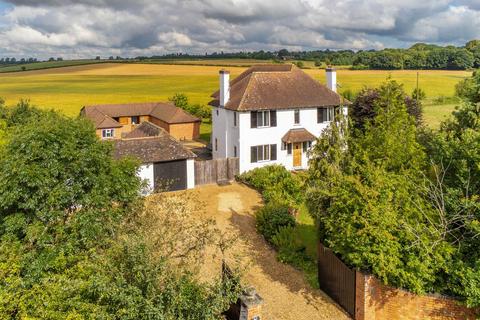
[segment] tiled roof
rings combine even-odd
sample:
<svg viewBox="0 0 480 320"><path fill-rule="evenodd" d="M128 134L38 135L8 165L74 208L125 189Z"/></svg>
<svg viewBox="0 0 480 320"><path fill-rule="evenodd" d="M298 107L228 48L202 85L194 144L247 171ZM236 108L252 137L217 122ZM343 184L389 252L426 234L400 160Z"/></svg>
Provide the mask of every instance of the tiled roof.
<svg viewBox="0 0 480 320"><path fill-rule="evenodd" d="M138 138L156 136L162 134L162 128L148 121L144 121L135 127L132 131L124 135L123 138L127 139L132 138Z"/></svg>
<svg viewBox="0 0 480 320"><path fill-rule="evenodd" d="M114 140L114 157L117 159L129 156L138 158L143 163L152 163L176 160L195 158L195 154L187 149L179 142L171 136L163 129L159 128L160 130L159 135L146 137Z"/></svg>
<svg viewBox="0 0 480 320"><path fill-rule="evenodd" d="M288 65L259 65L251 67L230 82L230 98L225 107L227 109L241 111L269 109L279 109L304 108L326 106L334 106L342 104L342 97L338 94L318 82L301 70L290 64ZM219 106L219 90L211 96L215 99L209 105Z"/></svg>
<svg viewBox="0 0 480 320"><path fill-rule="evenodd" d="M111 128L115 128L122 127L122 125L113 119L111 117L104 114L95 109L82 109L82 115L86 117L92 121L97 129Z"/></svg>
<svg viewBox="0 0 480 320"><path fill-rule="evenodd" d="M311 133L307 130L303 128L300 128L296 129L292 129L287 132L282 138L282 141L288 143L296 143L308 141L312 141L316 139L316 137Z"/></svg>
<svg viewBox="0 0 480 320"><path fill-rule="evenodd" d="M196 122L200 121L200 119L188 113L182 109L177 107L171 103L154 102L152 103L140 103L118 104L110 104L86 106L82 109L81 113L94 122L98 129L101 124L103 128L116 127L122 127L119 123L112 118L119 117L142 116L148 115L152 116L165 122L170 124ZM102 124L102 123L108 119L108 123Z"/></svg>

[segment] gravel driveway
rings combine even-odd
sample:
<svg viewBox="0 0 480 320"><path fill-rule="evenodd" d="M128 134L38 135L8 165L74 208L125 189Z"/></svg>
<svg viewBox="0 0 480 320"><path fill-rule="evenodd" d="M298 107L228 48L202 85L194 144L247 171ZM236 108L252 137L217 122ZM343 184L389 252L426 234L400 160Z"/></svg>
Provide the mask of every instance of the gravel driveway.
<svg viewBox="0 0 480 320"><path fill-rule="evenodd" d="M234 183L226 186L211 185L198 187L188 192L194 192L203 203L203 214L214 219L220 229L234 235L238 239L235 245L235 251L241 255L242 265L247 265L243 281L254 287L264 300L263 311L263 319L309 319L349 319L348 315L325 294L319 290L310 288L301 272L288 265L278 262L274 251L255 230L255 222L253 213L262 203L260 196L257 192L243 185ZM205 268L201 273L212 276L220 274L218 257L213 259L205 259Z"/></svg>

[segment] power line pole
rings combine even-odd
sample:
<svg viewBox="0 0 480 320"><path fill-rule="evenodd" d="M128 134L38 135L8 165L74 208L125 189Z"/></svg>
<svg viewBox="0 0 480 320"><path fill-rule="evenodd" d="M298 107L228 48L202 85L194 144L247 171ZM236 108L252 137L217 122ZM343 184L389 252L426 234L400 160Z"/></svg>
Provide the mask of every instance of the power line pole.
<svg viewBox="0 0 480 320"><path fill-rule="evenodd" d="M419 73L417 70L416 86L416 106L418 109L418 105L419 91Z"/></svg>

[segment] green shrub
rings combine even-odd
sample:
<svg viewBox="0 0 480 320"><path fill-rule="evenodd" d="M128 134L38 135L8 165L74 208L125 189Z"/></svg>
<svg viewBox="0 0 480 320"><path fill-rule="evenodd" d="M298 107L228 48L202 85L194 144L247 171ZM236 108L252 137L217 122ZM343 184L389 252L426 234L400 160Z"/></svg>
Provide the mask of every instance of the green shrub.
<svg viewBox="0 0 480 320"><path fill-rule="evenodd" d="M298 68L304 68L304 63L302 61L298 61L295 63Z"/></svg>
<svg viewBox="0 0 480 320"><path fill-rule="evenodd" d="M269 203L257 211L256 216L256 226L259 233L263 235L268 242L272 243L273 238L278 232L282 227L294 227L296 223L295 218L289 213L289 209L288 205L282 204Z"/></svg>
<svg viewBox="0 0 480 320"><path fill-rule="evenodd" d="M280 165L272 165L254 169L243 174L237 177L239 180L251 186L260 192L266 202L276 202L280 201L288 204L293 207L296 207L303 202L303 188L304 180L301 176L293 174Z"/></svg>
<svg viewBox="0 0 480 320"><path fill-rule="evenodd" d="M278 249L288 250L295 251L304 250L305 248L300 242L295 232L295 228L291 226L285 226L279 228L277 232L272 238L272 244Z"/></svg>

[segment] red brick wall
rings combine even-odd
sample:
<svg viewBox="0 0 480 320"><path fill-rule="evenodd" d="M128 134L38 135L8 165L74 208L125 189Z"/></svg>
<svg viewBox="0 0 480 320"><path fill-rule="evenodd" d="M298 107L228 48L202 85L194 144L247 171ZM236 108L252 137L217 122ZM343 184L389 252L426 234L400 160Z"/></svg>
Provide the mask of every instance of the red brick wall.
<svg viewBox="0 0 480 320"><path fill-rule="evenodd" d="M365 275L357 271L356 278L356 303L355 320L381 320L385 319L394 320L452 320L477 319L474 310L466 308L453 299L439 296L429 295L416 295L406 291L386 286L374 277L369 275Z"/></svg>

